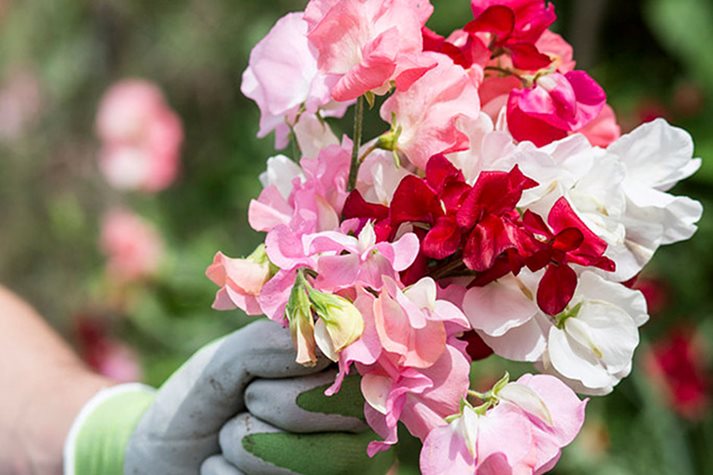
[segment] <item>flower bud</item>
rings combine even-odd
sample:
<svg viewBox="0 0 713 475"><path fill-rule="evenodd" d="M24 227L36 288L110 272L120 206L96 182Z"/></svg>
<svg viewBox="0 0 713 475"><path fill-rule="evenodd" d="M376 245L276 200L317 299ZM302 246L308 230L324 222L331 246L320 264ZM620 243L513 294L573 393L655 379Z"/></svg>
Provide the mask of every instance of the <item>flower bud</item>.
<svg viewBox="0 0 713 475"><path fill-rule="evenodd" d="M311 306L305 286L304 280L298 278L292 289L291 294L286 309L286 313L293 342L297 350L297 355L296 362L307 367L312 367L316 365L317 361L315 350L315 335L314 320L312 315Z"/></svg>
<svg viewBox="0 0 713 475"><path fill-rule="evenodd" d="M324 354L333 361L338 361L338 353L362 336L364 328L363 317L357 308L348 300L339 296L309 289L309 299L319 318L315 327L315 336L317 344Z"/></svg>

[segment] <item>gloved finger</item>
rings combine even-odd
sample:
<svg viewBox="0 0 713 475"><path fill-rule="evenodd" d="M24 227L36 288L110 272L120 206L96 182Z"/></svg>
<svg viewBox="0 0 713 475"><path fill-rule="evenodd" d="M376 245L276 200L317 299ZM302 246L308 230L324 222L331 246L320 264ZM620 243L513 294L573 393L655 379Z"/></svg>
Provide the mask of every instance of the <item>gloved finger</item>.
<svg viewBox="0 0 713 475"><path fill-rule="evenodd" d="M361 432L369 429L363 420L364 400L360 390L358 378L346 378L340 391L332 396L325 396L324 392L334 381L336 371L328 370L317 374L296 378L273 380L257 379L248 386L245 393L245 401L248 412L260 419L278 428L289 432L300 433L327 432Z"/></svg>
<svg viewBox="0 0 713 475"><path fill-rule="evenodd" d="M201 466L200 475L246 475L239 470L229 462L221 455L215 455L205 460Z"/></svg>
<svg viewBox="0 0 713 475"><path fill-rule="evenodd" d="M297 434L284 432L260 420L248 413L243 413L232 420L221 430L220 441L224 457L231 463L247 474L282 475L302 474L307 475L334 475L339 474L378 475L387 473L394 461L393 454L389 452L379 454L373 458L368 457L366 451L368 443L377 437L369 431L358 434L338 432L329 432L309 434Z"/></svg>
<svg viewBox="0 0 713 475"><path fill-rule="evenodd" d="M296 353L288 330L269 320L259 320L205 347L188 360L158 391L155 402L143 416L129 442L126 454L126 473L133 474L169 473L176 475L197 473L201 464L208 456L218 453L218 433L227 420L245 409L243 395L245 387L254 377L269 378L285 378L318 372L330 363L324 358L313 368L307 368L295 362Z"/></svg>

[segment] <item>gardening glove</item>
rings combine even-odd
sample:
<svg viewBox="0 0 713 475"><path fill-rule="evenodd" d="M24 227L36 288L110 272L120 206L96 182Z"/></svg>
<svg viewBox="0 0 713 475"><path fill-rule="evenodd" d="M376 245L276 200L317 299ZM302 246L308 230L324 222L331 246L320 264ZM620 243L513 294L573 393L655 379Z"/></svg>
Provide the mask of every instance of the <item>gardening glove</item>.
<svg viewBox="0 0 713 475"><path fill-rule="evenodd" d="M227 422L246 410L244 390L254 378L282 379L320 372L329 362L321 359L313 369L295 363L295 354L289 332L270 321L260 320L203 348L186 363L157 391L142 385L122 385L103 390L85 405L73 425L65 445L65 474L70 475L107 475L134 474L169 475L198 474L202 463L211 455L220 453L219 433Z"/></svg>
<svg viewBox="0 0 713 475"><path fill-rule="evenodd" d="M248 386L245 395L247 410L228 422L220 432L221 455L209 458L202 466L201 475L273 474L278 475L293 474L322 475L345 474L385 474L393 464L393 456L388 452L371 459L365 454L368 443L376 438L363 421L364 400L361 395L358 378L346 378L340 392L328 398L323 393L335 379L335 371L325 371L311 376L280 380L257 380Z"/></svg>

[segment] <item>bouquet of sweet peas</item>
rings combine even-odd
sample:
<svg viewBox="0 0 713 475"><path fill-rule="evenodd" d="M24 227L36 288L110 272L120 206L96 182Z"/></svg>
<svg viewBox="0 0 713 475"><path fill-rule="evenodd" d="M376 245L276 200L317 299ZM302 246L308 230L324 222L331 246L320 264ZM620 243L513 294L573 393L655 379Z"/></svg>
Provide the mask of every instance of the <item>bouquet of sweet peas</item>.
<svg viewBox="0 0 713 475"><path fill-rule="evenodd" d="M630 372L639 329L648 319L645 298L630 285L660 246L691 238L703 211L699 202L667 192L699 168L689 134L658 119L622 136L603 89L586 72L576 69L570 44L548 29L556 19L553 5L541 0L472 0L473 19L445 38L424 26L434 9L428 0L311 0L304 11L282 17L252 52L241 90L261 108L259 137L274 132L278 150L292 144L293 156L277 155L267 160L267 171L260 177L264 189L248 208L251 228L266 233L265 242L244 260L218 254L206 274L220 287L213 307L223 310L239 308L251 315L265 315L291 330L300 364L315 365L319 352L338 364L339 372L327 394L338 392L343 378L355 370L361 377L365 419L381 439L369 444L370 456L395 444L399 422L424 443L419 462L423 473L544 473L552 468L583 425L586 402L575 394L605 395ZM470 363L493 353L508 360L532 362L539 373L510 381L507 375L485 393L470 389ZM353 136L336 137L330 126L330 118L340 118L353 108ZM374 138L363 137L363 122L378 107L384 133Z"/></svg>

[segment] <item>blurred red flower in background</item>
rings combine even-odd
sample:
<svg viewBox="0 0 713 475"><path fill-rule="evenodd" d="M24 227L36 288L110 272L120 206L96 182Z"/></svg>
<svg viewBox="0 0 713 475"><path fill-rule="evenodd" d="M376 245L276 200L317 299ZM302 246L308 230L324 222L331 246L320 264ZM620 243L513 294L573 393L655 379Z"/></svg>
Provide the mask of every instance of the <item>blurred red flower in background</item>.
<svg viewBox="0 0 713 475"><path fill-rule="evenodd" d="M645 357L645 368L654 384L660 389L675 412L690 420L700 420L704 418L710 406L710 374L705 359L704 349L698 334L690 328L680 327L669 330L666 336L653 344Z"/></svg>

